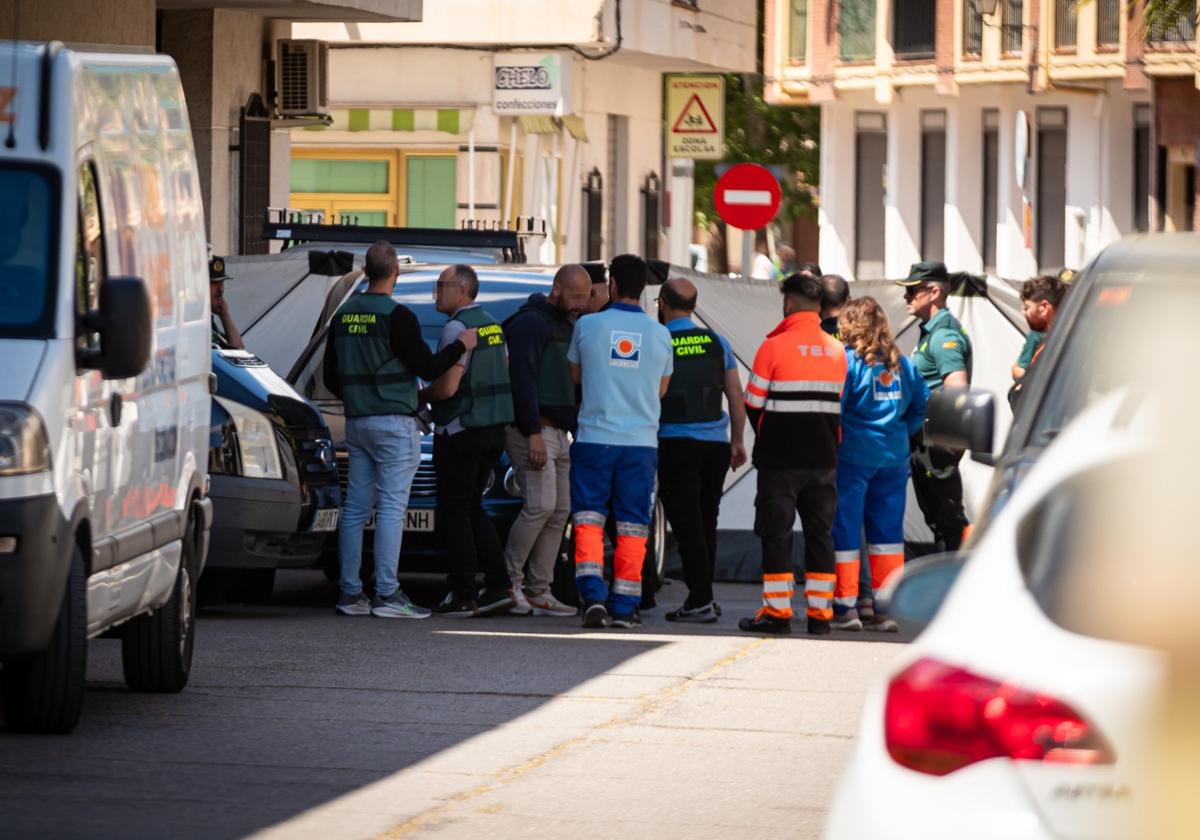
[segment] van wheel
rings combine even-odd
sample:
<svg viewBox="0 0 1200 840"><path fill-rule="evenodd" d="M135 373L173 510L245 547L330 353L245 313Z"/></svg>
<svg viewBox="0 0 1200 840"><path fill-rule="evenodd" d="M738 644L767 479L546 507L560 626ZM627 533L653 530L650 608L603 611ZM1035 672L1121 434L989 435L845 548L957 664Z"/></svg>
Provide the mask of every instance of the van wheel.
<svg viewBox="0 0 1200 840"><path fill-rule="evenodd" d="M654 503L642 574L643 588L643 606L647 607L653 605L653 596L663 587L666 558L668 551L665 513L660 499L656 498ZM647 599L651 602L646 604Z"/></svg>
<svg viewBox="0 0 1200 840"><path fill-rule="evenodd" d="M122 656L125 681L131 690L158 693L173 693L181 691L186 685L190 674L194 643L196 602L195 573L196 564L195 525L192 519L184 536L180 566L170 600L152 613L138 617L127 624L122 639Z"/></svg>
<svg viewBox="0 0 1200 840"><path fill-rule="evenodd" d="M50 644L46 650L32 657L6 663L0 675L4 715L10 730L21 732L54 733L69 733L77 725L81 710L87 658L86 613L86 577L81 549L74 545L63 600Z"/></svg>
<svg viewBox="0 0 1200 840"><path fill-rule="evenodd" d="M228 600L238 603L251 604L264 604L269 602L272 595L276 577L276 569L248 569L241 572L229 593Z"/></svg>

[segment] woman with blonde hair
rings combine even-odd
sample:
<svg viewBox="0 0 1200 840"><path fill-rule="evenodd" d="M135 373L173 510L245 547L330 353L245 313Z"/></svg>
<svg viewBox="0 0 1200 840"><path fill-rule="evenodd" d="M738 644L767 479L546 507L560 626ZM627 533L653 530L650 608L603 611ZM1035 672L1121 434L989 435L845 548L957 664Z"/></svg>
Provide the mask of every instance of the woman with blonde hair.
<svg viewBox="0 0 1200 840"><path fill-rule="evenodd" d="M903 527L910 454L909 438L921 431L929 390L911 362L897 348L884 311L874 298L864 297L851 300L840 312L838 323L840 337L847 347L848 370L842 397L841 423L842 435L838 456L838 501L834 526L836 565L833 629L896 631L896 622L875 612L872 598L858 599L861 535L865 527L872 586L876 591L904 562Z"/></svg>

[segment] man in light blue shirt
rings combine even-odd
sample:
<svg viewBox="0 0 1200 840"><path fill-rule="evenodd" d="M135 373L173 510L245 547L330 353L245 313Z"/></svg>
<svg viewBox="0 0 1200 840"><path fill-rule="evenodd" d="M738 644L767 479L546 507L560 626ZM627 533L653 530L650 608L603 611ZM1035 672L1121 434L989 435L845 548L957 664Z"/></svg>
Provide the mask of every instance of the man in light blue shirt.
<svg viewBox="0 0 1200 840"><path fill-rule="evenodd" d="M609 267L612 302L607 310L583 317L577 322L568 354L572 375L583 390L576 441L572 447L570 478L575 547L576 581L582 603L583 626L601 628L611 619L612 627L640 627L641 572L648 538L657 466L660 400L667 388L674 364L670 332L643 312L639 301L648 279L648 269L643 259L629 254L615 257ZM612 593L604 582L603 528L611 508L617 530Z"/></svg>
<svg viewBox="0 0 1200 840"><path fill-rule="evenodd" d="M706 623L717 621L721 611L714 600L712 584L716 556L717 522L727 471L744 465L748 457L743 440L746 422L746 413L736 359L725 337L692 321L698 294L695 285L682 277L666 281L658 297L659 317L670 332L675 358L675 370L662 403L659 452L659 494L667 518L677 538L688 594L682 606L666 614L667 621ZM729 405L728 415L723 409L722 397ZM733 434L730 440L730 417Z"/></svg>

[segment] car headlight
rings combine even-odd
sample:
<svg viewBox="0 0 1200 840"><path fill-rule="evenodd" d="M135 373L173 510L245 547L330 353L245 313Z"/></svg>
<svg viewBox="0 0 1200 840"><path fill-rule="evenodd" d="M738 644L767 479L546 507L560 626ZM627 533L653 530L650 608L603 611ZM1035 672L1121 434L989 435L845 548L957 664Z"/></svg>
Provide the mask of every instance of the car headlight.
<svg viewBox="0 0 1200 840"><path fill-rule="evenodd" d="M281 461L274 426L268 417L261 413L234 401L218 397L214 397L234 421L242 466L242 473L245 477L282 479Z"/></svg>
<svg viewBox="0 0 1200 840"><path fill-rule="evenodd" d="M503 487L506 493L511 496L521 498L522 496L518 475L515 469L510 466L506 472L503 481Z"/></svg>
<svg viewBox="0 0 1200 840"><path fill-rule="evenodd" d="M45 427L39 415L29 406L19 403L0 403L0 476L24 475L50 470L50 451Z"/></svg>

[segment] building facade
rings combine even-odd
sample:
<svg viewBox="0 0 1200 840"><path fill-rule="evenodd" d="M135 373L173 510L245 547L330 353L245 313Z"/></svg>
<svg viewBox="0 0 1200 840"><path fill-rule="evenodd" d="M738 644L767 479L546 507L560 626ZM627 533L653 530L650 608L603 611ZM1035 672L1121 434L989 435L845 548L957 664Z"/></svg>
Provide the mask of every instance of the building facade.
<svg viewBox="0 0 1200 840"><path fill-rule="evenodd" d="M457 0L425 5L423 19L417 23L295 24L291 36L328 44L328 126L292 129L291 207L322 211L332 220L453 228L468 223L510 226L528 216L547 229L529 259L547 262L605 259L626 250L686 263L692 232L692 170L690 162L664 159L663 75L670 72L743 72L755 69L756 7L754 0L566 0L548 4L539 0Z"/></svg>
<svg viewBox="0 0 1200 840"><path fill-rule="evenodd" d="M942 259L951 267L1017 279L1066 267L1079 268L1109 242L1134 231L1192 229L1197 226L1196 169L1200 145L1200 55L1190 20L1168 31L1147 32L1122 0L834 0L767 0L765 57L769 99L780 104L818 104L822 111L820 219L820 259L823 269L865 279L900 277L918 259Z"/></svg>

